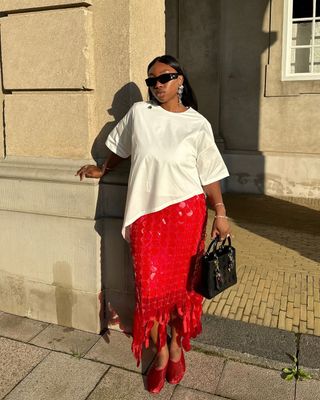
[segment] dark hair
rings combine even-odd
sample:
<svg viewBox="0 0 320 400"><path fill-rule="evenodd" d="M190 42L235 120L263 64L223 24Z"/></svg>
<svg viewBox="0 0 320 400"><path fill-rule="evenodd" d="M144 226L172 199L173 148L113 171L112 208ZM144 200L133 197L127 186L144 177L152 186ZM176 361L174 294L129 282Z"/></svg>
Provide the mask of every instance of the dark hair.
<svg viewBox="0 0 320 400"><path fill-rule="evenodd" d="M198 105L196 97L192 89L188 79L185 72L180 65L177 59L170 55L162 55L164 56L159 56L152 60L148 66L147 71L148 73L151 68L156 62L160 62L168 65L175 69L178 73L184 77L184 81L183 83L184 89L182 94L182 98L181 100L184 106L191 107L198 111ZM159 104L158 100L154 96L149 87L148 89L149 99Z"/></svg>

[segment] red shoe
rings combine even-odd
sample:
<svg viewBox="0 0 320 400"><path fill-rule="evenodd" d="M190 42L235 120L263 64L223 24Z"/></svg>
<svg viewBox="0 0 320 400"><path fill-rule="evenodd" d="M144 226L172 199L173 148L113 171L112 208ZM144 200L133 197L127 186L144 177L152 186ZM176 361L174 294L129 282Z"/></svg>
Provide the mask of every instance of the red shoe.
<svg viewBox="0 0 320 400"><path fill-rule="evenodd" d="M179 383L182 379L186 370L186 368L184 354L183 350L181 348L181 356L179 361L175 362L169 359L166 377L167 381L171 384L175 384Z"/></svg>
<svg viewBox="0 0 320 400"><path fill-rule="evenodd" d="M164 368L160 369L156 369L153 365L148 372L147 377L147 390L152 393L159 393L162 389L163 388L166 376L167 369L169 364L169 359L167 364Z"/></svg>

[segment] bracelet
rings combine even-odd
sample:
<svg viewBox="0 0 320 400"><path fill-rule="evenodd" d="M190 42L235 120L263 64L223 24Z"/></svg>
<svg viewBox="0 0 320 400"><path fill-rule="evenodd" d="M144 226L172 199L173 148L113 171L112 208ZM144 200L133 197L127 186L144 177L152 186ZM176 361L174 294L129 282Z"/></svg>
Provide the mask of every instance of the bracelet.
<svg viewBox="0 0 320 400"><path fill-rule="evenodd" d="M219 215L215 215L214 219L215 218L219 218L228 219L228 217L226 216Z"/></svg>
<svg viewBox="0 0 320 400"><path fill-rule="evenodd" d="M218 203L217 203L213 206L215 207L221 205L224 207L225 207L224 203L220 202Z"/></svg>

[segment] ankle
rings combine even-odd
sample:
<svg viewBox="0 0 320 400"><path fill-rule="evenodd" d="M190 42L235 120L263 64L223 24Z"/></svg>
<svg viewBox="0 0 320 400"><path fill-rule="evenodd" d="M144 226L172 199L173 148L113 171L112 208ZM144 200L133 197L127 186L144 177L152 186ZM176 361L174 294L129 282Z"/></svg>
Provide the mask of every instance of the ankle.
<svg viewBox="0 0 320 400"><path fill-rule="evenodd" d="M179 343L175 342L170 344L170 350L169 355L170 353L170 358L172 361L176 361L180 359L182 350L182 347L177 344Z"/></svg>
<svg viewBox="0 0 320 400"><path fill-rule="evenodd" d="M181 345L179 345L177 341L171 341L170 346L170 350L179 350L181 349Z"/></svg>
<svg viewBox="0 0 320 400"><path fill-rule="evenodd" d="M167 346L163 347L162 347L160 351L157 352L157 355L162 356L166 356L169 352L169 350Z"/></svg>

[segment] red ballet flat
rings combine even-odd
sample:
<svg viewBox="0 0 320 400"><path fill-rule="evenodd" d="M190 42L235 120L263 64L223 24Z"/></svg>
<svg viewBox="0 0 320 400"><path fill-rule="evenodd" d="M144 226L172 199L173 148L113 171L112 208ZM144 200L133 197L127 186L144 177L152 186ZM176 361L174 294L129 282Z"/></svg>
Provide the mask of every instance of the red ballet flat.
<svg viewBox="0 0 320 400"><path fill-rule="evenodd" d="M175 384L179 383L182 379L186 370L186 368L184 354L183 350L181 348L181 356L179 361L175 362L169 359L166 377L167 381L171 384Z"/></svg>
<svg viewBox="0 0 320 400"><path fill-rule="evenodd" d="M164 385L165 380L168 366L169 364L169 359L167 364L164 368L160 369L156 369L153 365L148 372L147 377L147 390L152 393L159 393L162 389Z"/></svg>

